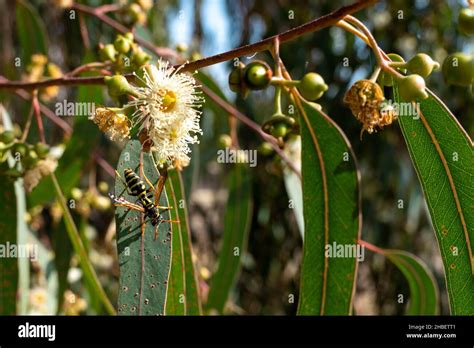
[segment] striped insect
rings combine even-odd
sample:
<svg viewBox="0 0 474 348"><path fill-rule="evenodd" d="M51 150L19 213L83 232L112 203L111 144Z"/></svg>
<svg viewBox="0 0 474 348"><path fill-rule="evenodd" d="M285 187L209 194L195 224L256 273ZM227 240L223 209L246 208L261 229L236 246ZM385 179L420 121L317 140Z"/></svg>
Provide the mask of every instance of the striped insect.
<svg viewBox="0 0 474 348"><path fill-rule="evenodd" d="M138 204L127 201L122 197L118 198L112 195L110 195L114 201L114 205L124 207L141 212L147 217L155 228L155 240L158 236L158 228L161 223L168 222L180 222L176 220L165 220L161 214L160 210L165 211L172 209L172 207L159 206L159 202L167 177L167 172L163 171L158 180L156 189L143 172L142 166L140 166L141 172L145 180L149 186L149 189L147 189L143 180L130 168L126 168L124 171L125 180L123 180L119 173L116 171L117 176L123 181L129 195L137 197Z"/></svg>

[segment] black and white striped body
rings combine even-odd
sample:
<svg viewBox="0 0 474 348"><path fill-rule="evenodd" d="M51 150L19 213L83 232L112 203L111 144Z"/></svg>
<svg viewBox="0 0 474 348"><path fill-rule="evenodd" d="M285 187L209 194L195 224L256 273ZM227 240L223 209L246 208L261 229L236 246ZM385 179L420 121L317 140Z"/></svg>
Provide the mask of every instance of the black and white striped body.
<svg viewBox="0 0 474 348"><path fill-rule="evenodd" d="M153 195L151 194L147 195L147 190L145 185L142 179L132 170L132 169L128 168L124 170L125 180L130 194L137 197L142 205L145 211L145 215L150 218L152 225L155 226L162 220L158 209L153 202Z"/></svg>

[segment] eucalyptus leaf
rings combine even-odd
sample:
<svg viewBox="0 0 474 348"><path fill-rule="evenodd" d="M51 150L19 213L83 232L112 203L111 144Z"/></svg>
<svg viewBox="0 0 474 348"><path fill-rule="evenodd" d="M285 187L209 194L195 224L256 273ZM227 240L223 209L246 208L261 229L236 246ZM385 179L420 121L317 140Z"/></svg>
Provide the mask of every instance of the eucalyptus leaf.
<svg viewBox="0 0 474 348"><path fill-rule="evenodd" d="M473 254L474 232L474 195L472 194L474 186L474 149L472 141L446 106L429 90L429 98L412 104L414 112L409 112L410 108L400 108L399 123L414 166L421 184L441 253L446 275L446 281L452 315L474 315L474 280L473 271L474 263ZM394 100L399 103L398 88L395 83L394 88Z"/></svg>
<svg viewBox="0 0 474 348"><path fill-rule="evenodd" d="M170 270L172 241L170 223L166 222L159 224L157 237L155 240L155 228L148 219L141 212L125 207L116 207L117 245L119 257L120 276L119 285L118 313L122 315L165 315L167 289ZM130 168L140 175L140 159L142 147L140 142L136 140L130 140L123 149L118 163L117 170L122 177L116 177L115 186L115 195L133 203L137 202L137 197L129 195L124 180L124 169ZM143 153L143 171L152 184L156 185L159 175L151 153ZM164 189L159 202L161 206L168 206L167 194ZM163 211L162 216L165 220L169 220L169 212Z"/></svg>
<svg viewBox="0 0 474 348"><path fill-rule="evenodd" d="M296 98L295 102L300 115L300 121L302 144L302 176L304 224L305 228L298 311L299 315L349 315L352 311L352 304L357 270L358 244L361 228L359 182L359 178L355 156L344 134L332 120L312 104L300 98ZM347 248L352 253L340 256L338 248Z"/></svg>

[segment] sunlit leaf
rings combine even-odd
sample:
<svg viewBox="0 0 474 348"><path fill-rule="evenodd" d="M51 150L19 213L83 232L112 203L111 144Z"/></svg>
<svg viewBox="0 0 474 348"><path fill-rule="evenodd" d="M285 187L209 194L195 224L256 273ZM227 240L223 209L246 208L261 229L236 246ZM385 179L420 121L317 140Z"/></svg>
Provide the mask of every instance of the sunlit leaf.
<svg viewBox="0 0 474 348"><path fill-rule="evenodd" d="M474 149L472 141L448 109L430 90L429 98L414 105L415 113L410 113L400 107L399 123L424 193L443 260L446 276L446 280L452 314L461 315L474 315L474 282L473 269L474 263L473 254L474 232ZM395 85L394 90L395 101L398 101L398 92Z"/></svg>

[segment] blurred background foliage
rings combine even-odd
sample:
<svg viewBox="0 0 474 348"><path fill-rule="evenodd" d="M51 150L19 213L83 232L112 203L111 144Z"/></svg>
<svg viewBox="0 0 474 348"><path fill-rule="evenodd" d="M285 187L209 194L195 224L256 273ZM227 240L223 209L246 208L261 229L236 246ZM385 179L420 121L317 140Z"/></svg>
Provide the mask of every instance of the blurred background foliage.
<svg viewBox="0 0 474 348"><path fill-rule="evenodd" d="M338 123L347 135L358 158L362 179L363 239L380 247L410 251L424 260L434 272L441 289L445 289L441 259L419 184L397 124L359 140L360 126L342 103L343 94L354 81L369 76L375 64L374 56L363 42L339 28L332 27L282 45L279 53L293 78L301 78L305 72L316 71L324 77L330 88L320 101L324 111ZM297 309L302 242L284 185L281 163L272 156L258 155L258 167L251 169L254 210L246 253L243 257L241 273L229 299L226 312L237 314L295 314ZM281 32L316 18L351 2L338 0L312 1L189 0L173 1L160 0L149 13L147 23L137 27L137 34L160 46L174 47L185 42L190 57L211 55ZM114 168L121 149L106 139L85 117L66 117L66 121L74 128L70 139L48 120L44 120L48 142L54 145L65 143L67 156L58 169L68 174L59 179L67 196L76 198L79 204L73 213L92 261L107 292L115 304L118 290L118 268L114 237L113 209L101 198L106 196L114 179L98 164L103 158ZM31 270L30 298L27 313L95 314L104 311L82 277L77 258L72 253L59 208L45 192L49 188L41 185L28 196L29 228L48 252L56 253L51 262L33 263ZM216 162L219 135L229 132L228 115L210 103L206 103L202 119L203 137L193 151L192 165L184 171L186 193L189 197L189 209L193 244L202 293L206 297L209 277L217 268L216 262L222 241L223 221L227 194L226 179L230 167ZM386 0L356 14L371 30L384 51L397 53L408 59L418 52L425 52L441 63L448 53L473 50L474 43L456 31L456 17L465 0ZM48 56L63 72L72 70L83 62L96 60L98 44L112 42L116 34L113 29L94 18L77 16L71 21L68 11L52 6L56 1L29 0L45 27L48 39ZM408 285L400 272L386 259L367 250L365 262L360 263L354 307L355 314L403 314L405 305L397 302L398 293L409 297ZM0 0L0 75L20 80L26 66L15 67L12 61L22 52L14 1ZM202 70L220 86L222 93L246 115L261 124L271 116L273 90L252 93L245 101L231 93L226 81L233 62L227 62ZM472 89L447 85L438 71L426 83L448 106L471 136L474 130L474 109ZM101 87L62 87L54 100L44 103L53 110L56 102L77 100L113 105ZM15 94L0 93L0 97L17 124L24 124L30 105ZM257 149L262 141L244 126L239 125L239 142L242 149ZM89 42L84 42L80 32L79 20L86 22ZM449 313L445 291L441 291L441 314ZM55 268L57 286L50 287L51 268ZM108 1L91 0L80 2L95 7ZM258 54L256 58L271 61L268 54ZM61 305L51 304L50 298L55 296ZM35 127L29 137L38 140ZM288 300L291 294L295 295L294 302Z"/></svg>

